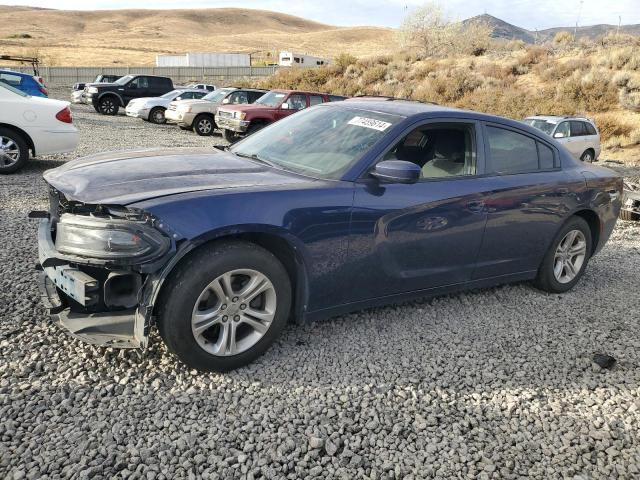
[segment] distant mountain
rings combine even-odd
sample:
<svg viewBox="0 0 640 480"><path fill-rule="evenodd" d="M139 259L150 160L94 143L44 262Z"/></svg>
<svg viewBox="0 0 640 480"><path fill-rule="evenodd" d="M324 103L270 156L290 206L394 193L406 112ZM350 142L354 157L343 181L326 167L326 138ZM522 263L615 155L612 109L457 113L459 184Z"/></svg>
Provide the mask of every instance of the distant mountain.
<svg viewBox="0 0 640 480"><path fill-rule="evenodd" d="M561 31L568 31L573 33L575 27L570 26L564 27L557 27L535 31L528 30L514 25L488 14L482 14L463 21L464 24L482 23L492 28L493 32L492 36L496 38L501 38L509 40L521 40L527 43L538 43L553 39L556 34ZM601 24L597 25L577 27L576 38L588 38L593 39L604 35L612 31L616 31L618 27L614 25ZM640 25L624 25L620 27L620 33L635 35L640 35Z"/></svg>

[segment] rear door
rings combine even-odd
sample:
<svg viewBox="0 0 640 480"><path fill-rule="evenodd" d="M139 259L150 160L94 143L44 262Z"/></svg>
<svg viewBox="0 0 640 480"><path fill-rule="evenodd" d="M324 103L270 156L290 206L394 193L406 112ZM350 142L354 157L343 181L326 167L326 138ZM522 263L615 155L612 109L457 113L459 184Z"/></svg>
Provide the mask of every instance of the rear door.
<svg viewBox="0 0 640 480"><path fill-rule="evenodd" d="M313 106L318 105L324 103L325 99L322 95L311 94L309 97L310 103L309 101L309 106Z"/></svg>
<svg viewBox="0 0 640 480"><path fill-rule="evenodd" d="M589 141L590 137L584 122L572 120L570 123L571 137L570 135L572 149L572 153L578 158L589 148Z"/></svg>
<svg viewBox="0 0 640 480"><path fill-rule="evenodd" d="M575 178L561 170L557 150L550 144L521 130L499 124L485 123L485 155L487 162L487 178L491 178L492 188L485 201L488 214L484 238L473 279L478 279L509 276L536 271L560 223L565 217L575 191L584 187L584 180L578 173Z"/></svg>

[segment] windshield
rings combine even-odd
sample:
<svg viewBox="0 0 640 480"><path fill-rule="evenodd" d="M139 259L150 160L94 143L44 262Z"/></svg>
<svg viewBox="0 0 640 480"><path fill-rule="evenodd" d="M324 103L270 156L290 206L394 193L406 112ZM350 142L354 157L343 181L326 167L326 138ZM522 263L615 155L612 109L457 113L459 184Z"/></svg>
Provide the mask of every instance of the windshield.
<svg viewBox="0 0 640 480"><path fill-rule="evenodd" d="M275 107L280 105L287 95L287 93L281 92L272 91L265 94L258 99L255 103L265 105L271 107Z"/></svg>
<svg viewBox="0 0 640 480"><path fill-rule="evenodd" d="M401 116L337 107L316 106L287 117L262 130L258 131L232 147L230 151L239 156L251 158L289 170L317 178L338 179L396 124L403 120Z"/></svg>
<svg viewBox="0 0 640 480"><path fill-rule="evenodd" d="M217 90L215 91L210 93L201 98L204 100L207 100L215 103L220 101L225 98L227 94L234 90Z"/></svg>
<svg viewBox="0 0 640 480"><path fill-rule="evenodd" d="M134 78L134 76L132 75L127 75L125 76L124 76L112 83L114 83L120 85L124 85Z"/></svg>
<svg viewBox="0 0 640 480"><path fill-rule="evenodd" d="M167 93L166 93L159 98L163 98L168 99L173 99L182 93L183 92L178 90L174 90Z"/></svg>
<svg viewBox="0 0 640 480"><path fill-rule="evenodd" d="M0 87L3 87L12 92L20 96L25 97L31 96L1 81L0 82Z"/></svg>
<svg viewBox="0 0 640 480"><path fill-rule="evenodd" d="M525 123L531 126L540 130L549 135L550 135L557 124L550 122L546 120L540 119L529 118L524 120L524 124Z"/></svg>

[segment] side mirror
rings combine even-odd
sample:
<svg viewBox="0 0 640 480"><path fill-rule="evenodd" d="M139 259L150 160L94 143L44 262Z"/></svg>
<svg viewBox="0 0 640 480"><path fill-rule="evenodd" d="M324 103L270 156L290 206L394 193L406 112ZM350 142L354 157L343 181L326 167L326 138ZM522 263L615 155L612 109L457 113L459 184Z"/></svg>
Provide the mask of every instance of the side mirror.
<svg viewBox="0 0 640 480"><path fill-rule="evenodd" d="M398 160L387 160L377 164L371 174L378 179L387 183L397 183L410 184L415 183L419 180L421 172L421 168L414 163L408 161Z"/></svg>
<svg viewBox="0 0 640 480"><path fill-rule="evenodd" d="M289 110L290 109L290 105L286 102L281 105L281 109L285 110Z"/></svg>
<svg viewBox="0 0 640 480"><path fill-rule="evenodd" d="M552 136L555 138L564 138L565 136L564 132L557 132Z"/></svg>
<svg viewBox="0 0 640 480"><path fill-rule="evenodd" d="M228 104L232 101L228 98L224 98L222 101L223 104Z"/></svg>

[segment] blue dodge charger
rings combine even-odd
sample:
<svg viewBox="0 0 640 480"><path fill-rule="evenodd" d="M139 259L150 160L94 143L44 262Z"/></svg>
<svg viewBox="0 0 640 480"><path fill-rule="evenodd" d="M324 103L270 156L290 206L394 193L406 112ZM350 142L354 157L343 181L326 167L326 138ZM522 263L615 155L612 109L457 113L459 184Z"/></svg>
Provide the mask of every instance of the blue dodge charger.
<svg viewBox="0 0 640 480"><path fill-rule="evenodd" d="M52 317L74 336L95 344L129 348L145 348L151 329L157 327L164 342L185 364L200 370L226 371L249 363L265 351L291 319L301 322L409 299L510 282L531 281L543 292L561 293L571 289L583 275L589 259L601 249L612 232L621 206L622 179L610 170L577 161L556 141L523 123L484 114L398 100L358 99L312 107L271 125L227 149L142 150L101 154L72 161L43 175L49 186L50 211L31 213L41 219L38 235L42 295Z"/></svg>

